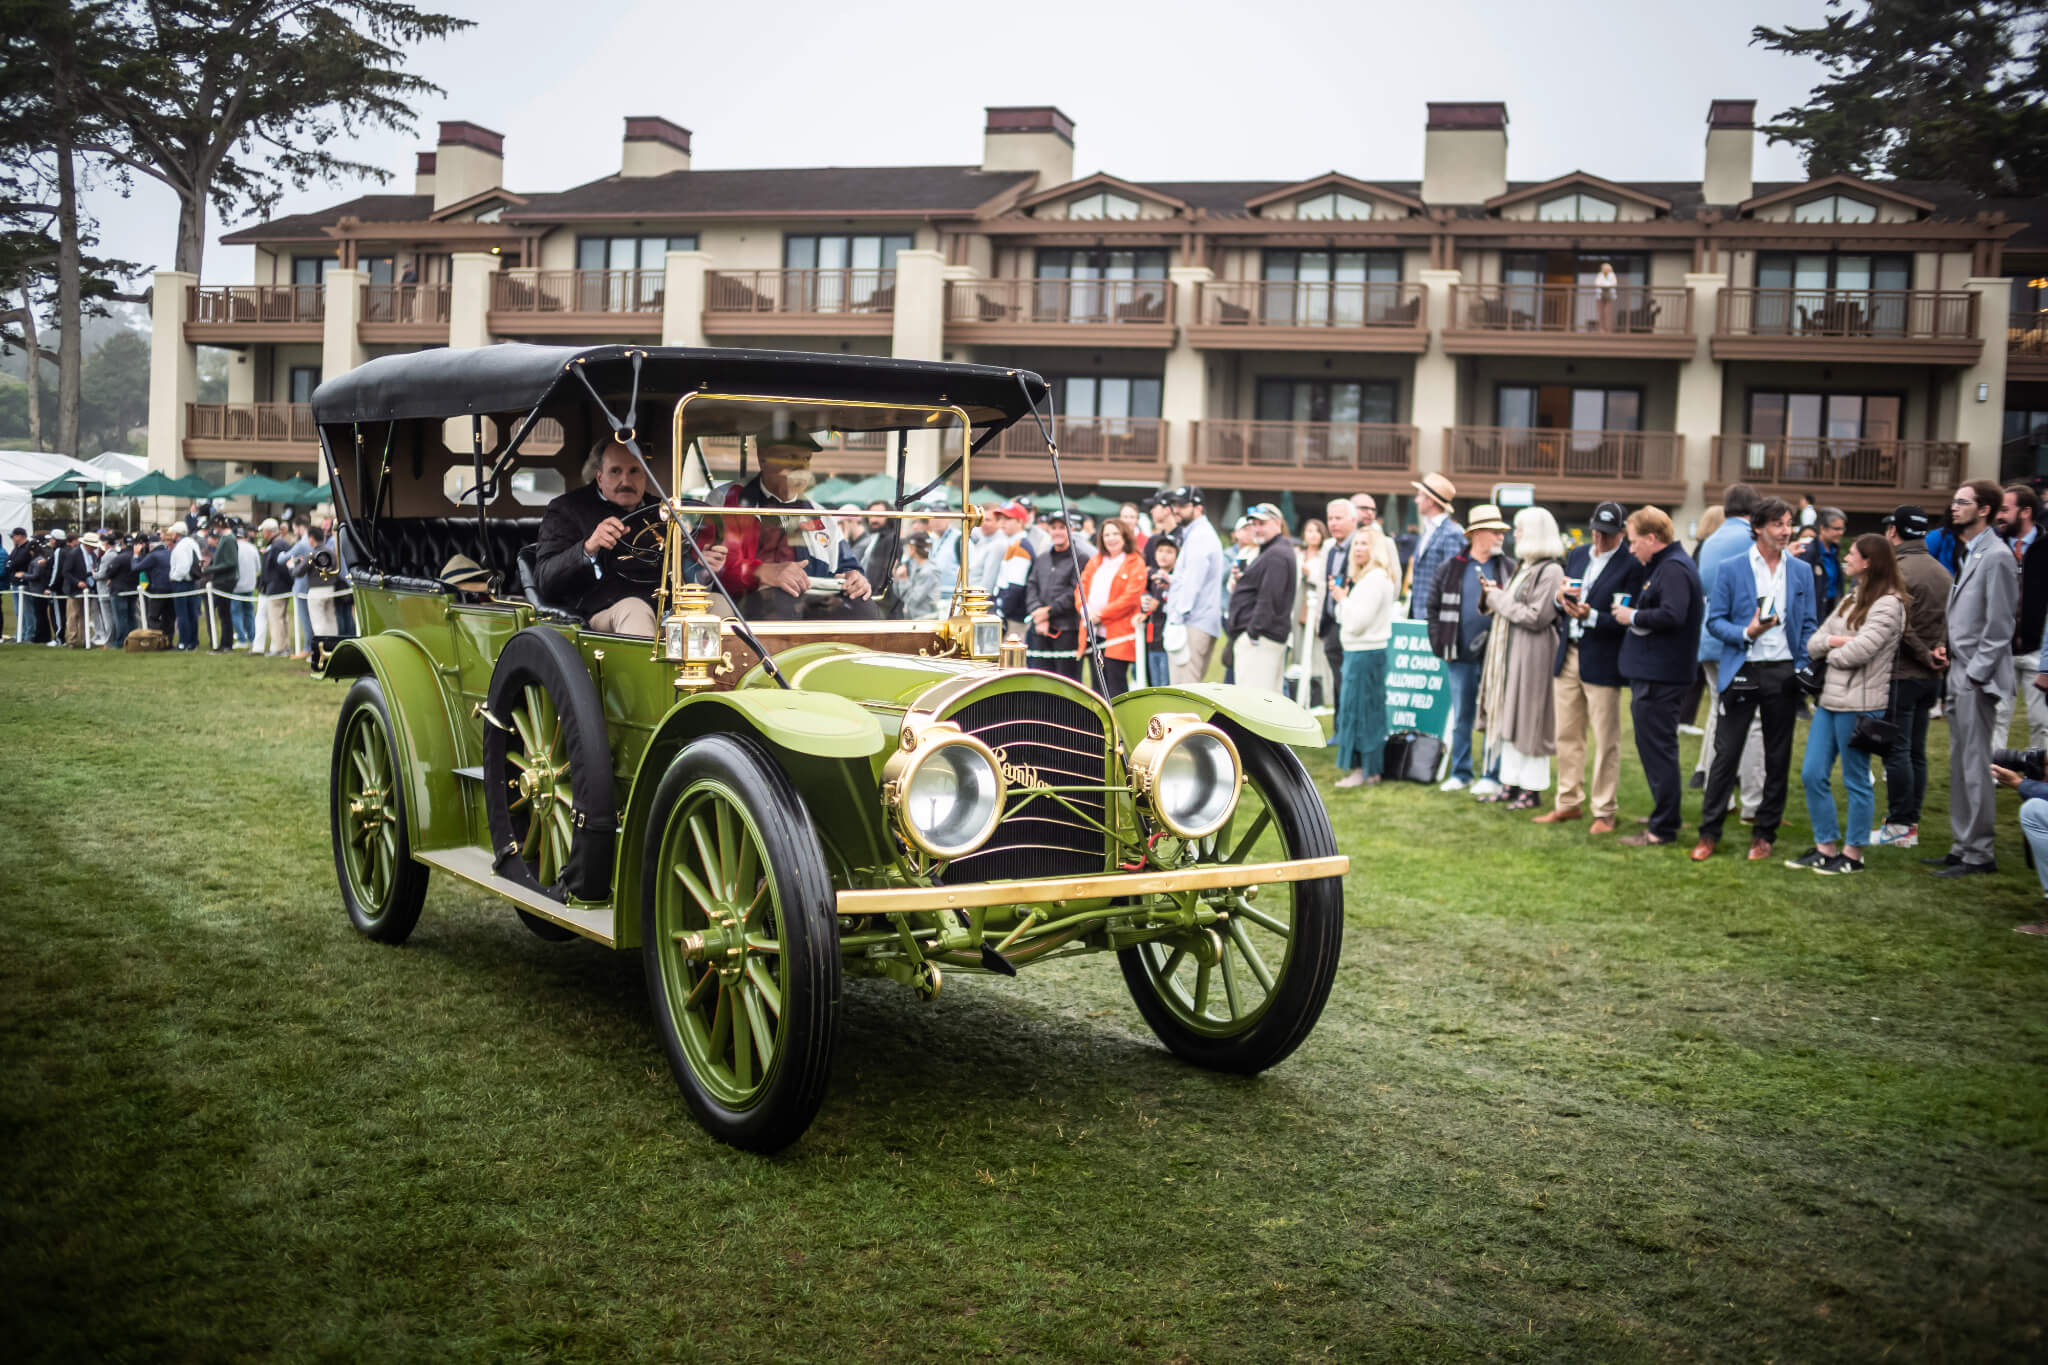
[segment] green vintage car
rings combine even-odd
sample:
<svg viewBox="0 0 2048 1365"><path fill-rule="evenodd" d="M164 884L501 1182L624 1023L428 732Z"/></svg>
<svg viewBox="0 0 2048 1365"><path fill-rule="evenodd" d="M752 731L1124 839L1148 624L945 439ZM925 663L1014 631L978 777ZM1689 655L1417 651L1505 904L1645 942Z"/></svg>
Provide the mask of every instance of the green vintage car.
<svg viewBox="0 0 2048 1365"><path fill-rule="evenodd" d="M746 620L704 557L733 528L778 521L793 536L822 523L731 505L724 492L754 469L764 440L801 439L892 476L898 517L926 516L941 491L970 489L974 450L1020 420L1045 433L1055 483L1046 383L1034 373L996 367L750 350L502 345L382 357L321 386L312 399L350 564L359 637L321 641L316 668L347 683L333 746L330 817L340 895L357 930L385 945L408 938L436 870L496 892L536 934L640 951L657 1028L679 1088L705 1129L733 1145L770 1152L800 1137L820 1107L840 1031L844 975L885 975L930 1000L953 973L1006 973L1061 956L1114 952L1139 1013L1173 1053L1205 1067L1248 1074L1276 1064L1302 1043L1324 1007L1339 957L1345 867L1319 796L1290 745L1322 745L1319 723L1289 699L1220 684L1153 686L1108 699L1057 674L1023 667L1023 649L968 578L964 534L944 616L902 620L885 592L872 620L831 613L837 580L810 585L828 619ZM583 458L601 438L631 450L655 493L624 544L649 575L655 638L605 634L541 591L534 550L545 503L584 482ZM492 577L488 592L463 591L437 577L453 554L469 555Z"/></svg>

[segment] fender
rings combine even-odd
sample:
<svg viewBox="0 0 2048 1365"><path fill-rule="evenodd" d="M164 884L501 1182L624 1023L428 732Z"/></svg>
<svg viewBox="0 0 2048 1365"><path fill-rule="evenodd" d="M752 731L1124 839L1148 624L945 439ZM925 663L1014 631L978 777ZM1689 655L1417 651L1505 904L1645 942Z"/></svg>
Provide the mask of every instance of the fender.
<svg viewBox="0 0 2048 1365"><path fill-rule="evenodd" d="M406 811L410 846L417 851L462 846L472 841L461 781L454 773L458 763L455 733L433 664L422 646L399 635L389 633L342 640L331 652L322 676L340 680L373 673L384 692L398 752L394 757L406 777ZM431 708L419 704L430 695L438 703Z"/></svg>
<svg viewBox="0 0 2048 1365"><path fill-rule="evenodd" d="M663 716L642 752L622 815L613 880L616 943L621 949L638 945L640 869L654 794L669 763L688 741L708 732L745 732L766 746L791 779L809 807L829 855L864 864L873 861L885 840L872 760L894 737L874 716L854 702L834 694L802 690L748 689L702 693L679 702Z"/></svg>
<svg viewBox="0 0 2048 1365"><path fill-rule="evenodd" d="M1265 690L1221 683L1196 683L1156 687L1124 694L1110 703L1116 723L1127 740L1141 735L1154 714L1193 711L1207 721L1223 715L1250 733L1282 744L1321 748L1327 741L1320 720L1294 700Z"/></svg>

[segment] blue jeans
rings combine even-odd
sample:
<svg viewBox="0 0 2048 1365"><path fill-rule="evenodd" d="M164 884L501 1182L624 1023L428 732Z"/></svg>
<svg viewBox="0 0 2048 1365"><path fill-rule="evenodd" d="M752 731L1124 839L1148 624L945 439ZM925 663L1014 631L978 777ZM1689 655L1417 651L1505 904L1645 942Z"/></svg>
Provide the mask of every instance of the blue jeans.
<svg viewBox="0 0 2048 1365"><path fill-rule="evenodd" d="M1483 667L1482 662L1460 662L1446 661L1446 667L1450 680L1451 702L1454 711L1451 742L1451 776L1469 782L1473 779L1472 739L1476 713L1476 698Z"/></svg>
<svg viewBox="0 0 2048 1365"><path fill-rule="evenodd" d="M134 603L131 598L117 594L112 599L113 633L109 642L112 647L120 648L135 628L134 613Z"/></svg>
<svg viewBox="0 0 2048 1365"><path fill-rule="evenodd" d="M2018 818L2024 835L2033 854L2035 869L2043 887L2044 895L2048 895L2048 800L2028 799L2021 804Z"/></svg>
<svg viewBox="0 0 2048 1365"><path fill-rule="evenodd" d="M299 638L302 648L310 650L313 634L307 595L298 592L293 598L299 630Z"/></svg>
<svg viewBox="0 0 2048 1365"><path fill-rule="evenodd" d="M1843 842L1852 847L1868 847L1875 808L1870 754L1850 748L1848 741L1862 715L1882 716L1884 712L1854 713L1815 708L1802 767L1805 800L1816 844ZM1848 795L1848 828L1845 836L1840 825L1830 777L1838 754L1842 761L1844 782Z"/></svg>
<svg viewBox="0 0 2048 1365"><path fill-rule="evenodd" d="M1165 686L1170 678L1170 662L1168 654L1162 650L1147 650L1147 687Z"/></svg>
<svg viewBox="0 0 2048 1365"><path fill-rule="evenodd" d="M200 611L203 598L196 590L197 585L193 583L174 583L171 591L180 594L173 599L177 625L177 646L182 649L192 649L198 647L200 631Z"/></svg>
<svg viewBox="0 0 2048 1365"><path fill-rule="evenodd" d="M234 600L230 603L233 628L236 641L246 645L253 640L255 625L255 604L251 601Z"/></svg>
<svg viewBox="0 0 2048 1365"><path fill-rule="evenodd" d="M334 600L337 623L337 635L344 637L351 637L357 634L353 608L352 593L338 596Z"/></svg>

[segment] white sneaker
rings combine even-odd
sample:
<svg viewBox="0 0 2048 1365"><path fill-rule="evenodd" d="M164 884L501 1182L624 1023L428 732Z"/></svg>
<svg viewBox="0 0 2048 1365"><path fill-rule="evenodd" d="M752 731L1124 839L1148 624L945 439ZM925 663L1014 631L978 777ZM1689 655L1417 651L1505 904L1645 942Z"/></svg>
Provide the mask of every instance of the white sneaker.
<svg viewBox="0 0 2048 1365"><path fill-rule="evenodd" d="M1677 734L1695 737L1704 736L1704 731L1699 727L1691 724L1681 723L1677 728Z"/></svg>
<svg viewBox="0 0 2048 1365"><path fill-rule="evenodd" d="M1482 777L1471 784L1470 790L1472 795L1476 797L1485 796L1496 794L1503 790L1502 784L1496 780Z"/></svg>
<svg viewBox="0 0 2048 1365"><path fill-rule="evenodd" d="M1441 792L1455 792L1466 788L1468 784L1464 779L1453 776L1448 778L1438 785Z"/></svg>
<svg viewBox="0 0 2048 1365"><path fill-rule="evenodd" d="M1873 841L1878 846L1901 849L1910 849L1918 847L1917 826L1886 824L1878 832Z"/></svg>

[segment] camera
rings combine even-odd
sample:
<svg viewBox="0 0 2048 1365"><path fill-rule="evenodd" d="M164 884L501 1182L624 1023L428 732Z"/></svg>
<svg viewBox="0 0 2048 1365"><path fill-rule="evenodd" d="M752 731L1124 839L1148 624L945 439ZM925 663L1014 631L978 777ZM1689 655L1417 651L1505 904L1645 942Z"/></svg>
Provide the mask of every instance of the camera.
<svg viewBox="0 0 2048 1365"><path fill-rule="evenodd" d="M2026 779L2036 781L2048 780L2048 750L2038 749L2023 750L2009 749L1994 749L1991 758L1991 765L2016 772Z"/></svg>

